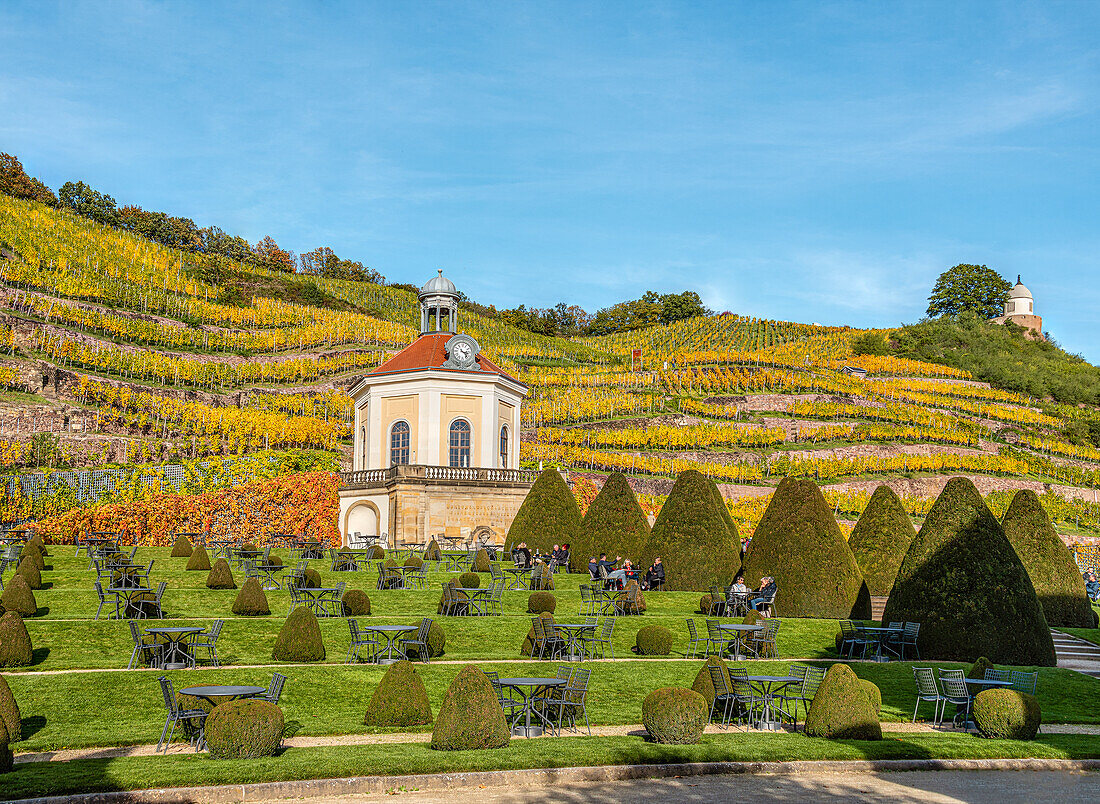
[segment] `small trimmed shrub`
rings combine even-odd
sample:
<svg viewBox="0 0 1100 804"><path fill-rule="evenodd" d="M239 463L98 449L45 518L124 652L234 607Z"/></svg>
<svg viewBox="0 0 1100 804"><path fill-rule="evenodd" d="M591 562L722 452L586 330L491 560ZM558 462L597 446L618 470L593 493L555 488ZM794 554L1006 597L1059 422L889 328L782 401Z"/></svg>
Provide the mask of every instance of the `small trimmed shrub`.
<svg viewBox="0 0 1100 804"><path fill-rule="evenodd" d="M0 773L5 773L11 771L14 759L9 740L9 735L3 722L0 720Z"/></svg>
<svg viewBox="0 0 1100 804"><path fill-rule="evenodd" d="M259 582L256 578L250 578L245 581L232 606L232 614L240 616L265 616L270 614L270 610L266 595Z"/></svg>
<svg viewBox="0 0 1100 804"><path fill-rule="evenodd" d="M630 581L625 589L617 595L616 600L624 615L640 615L644 613L647 608L644 596L639 587L637 592L636 602L629 604L629 591L630 587L638 587L637 581Z"/></svg>
<svg viewBox="0 0 1100 804"><path fill-rule="evenodd" d="M299 577L296 585L298 589L308 588L313 589L321 587L321 578L319 572L312 568L307 567Z"/></svg>
<svg viewBox="0 0 1100 804"><path fill-rule="evenodd" d="M37 612L37 603L33 593L23 576L16 574L8 582L4 591L0 597L7 612L16 613L24 617L33 617Z"/></svg>
<svg viewBox="0 0 1100 804"><path fill-rule="evenodd" d="M446 642L446 635L439 623L433 620L429 630L427 639L429 654L429 658L435 658L444 654ZM411 658L420 658L417 648L411 648L406 651ZM420 626L420 620L414 624Z"/></svg>
<svg viewBox="0 0 1100 804"><path fill-rule="evenodd" d="M556 600L553 594L543 591L536 591L529 596L527 613L536 614L540 614L544 612L554 613L556 609Z"/></svg>
<svg viewBox="0 0 1100 804"><path fill-rule="evenodd" d="M703 695L691 690L675 687L666 687L655 690L647 695L642 704L642 719L646 729L655 742L666 744L695 744L699 742L709 717L709 707Z"/></svg>
<svg viewBox="0 0 1100 804"><path fill-rule="evenodd" d="M638 655L649 656L666 656L670 654L673 640L673 635L667 627L660 625L649 625L640 629L636 635L635 651Z"/></svg>
<svg viewBox="0 0 1100 804"><path fill-rule="evenodd" d="M368 560L380 560L385 558L385 549L379 545L373 545L368 547L365 553L365 558Z"/></svg>
<svg viewBox="0 0 1100 804"><path fill-rule="evenodd" d="M712 706L716 693L709 669L713 665L721 668L726 681L727 690L731 688L728 664L719 656L709 656L697 674L692 686L693 690L703 696L707 703L708 709Z"/></svg>
<svg viewBox="0 0 1100 804"><path fill-rule="evenodd" d="M257 545L253 542L246 542L242 545L241 550L243 551L254 552L258 550Z"/></svg>
<svg viewBox="0 0 1100 804"><path fill-rule="evenodd" d="M212 568L206 548L200 545L193 550L184 570L189 571L208 571Z"/></svg>
<svg viewBox="0 0 1100 804"><path fill-rule="evenodd" d="M194 549L192 544L186 535L180 534L176 538L173 544L170 556L174 558L183 557L189 558L192 554Z"/></svg>
<svg viewBox="0 0 1100 804"><path fill-rule="evenodd" d="M867 691L849 666L839 662L829 668L807 712L804 728L805 735L833 739L878 740L882 738L879 720Z"/></svg>
<svg viewBox="0 0 1100 804"><path fill-rule="evenodd" d="M468 595L464 592L457 589L458 581L453 578L445 584L450 587L454 596L460 600L464 600L468 599ZM443 614L444 610L444 596L442 592L436 613Z"/></svg>
<svg viewBox="0 0 1100 804"><path fill-rule="evenodd" d="M16 611L8 611L0 617L0 667L23 667L31 665L33 657L31 640L22 618Z"/></svg>
<svg viewBox="0 0 1100 804"><path fill-rule="evenodd" d="M710 616L710 606L720 599L719 597L709 594L701 595L699 606L699 612L706 615Z"/></svg>
<svg viewBox="0 0 1100 804"><path fill-rule="evenodd" d="M534 645L534 627L530 626L526 637L521 646L520 654L526 656L530 656ZM553 614L549 612L543 612L537 616L547 619L552 623L554 620Z"/></svg>
<svg viewBox="0 0 1100 804"><path fill-rule="evenodd" d="M505 539L504 552L507 556L518 543L526 543L533 552L549 553L554 544L571 544L570 571L579 572L588 564L589 552L580 557L583 548L580 531L581 515L575 497L556 468L549 467L539 474L513 519Z"/></svg>
<svg viewBox="0 0 1100 804"><path fill-rule="evenodd" d="M434 750L461 750L502 748L508 745L510 740L510 730L495 692L487 676L479 668L468 664L454 679L447 691L437 717L430 745Z"/></svg>
<svg viewBox="0 0 1100 804"><path fill-rule="evenodd" d="M276 704L255 698L222 703L215 707L206 718L204 731L210 755L215 758L226 759L258 758L274 755L280 745L285 725L283 712Z"/></svg>
<svg viewBox="0 0 1100 804"><path fill-rule="evenodd" d="M966 678L977 679L984 679L986 670L996 669L993 663L987 658L981 655L974 663L966 673Z"/></svg>
<svg viewBox="0 0 1100 804"><path fill-rule="evenodd" d="M490 570L491 559L487 550L483 548L477 551L472 566L473 572L488 573Z"/></svg>
<svg viewBox="0 0 1100 804"><path fill-rule="evenodd" d="M342 599L342 608L344 616L369 616L371 611L371 606L370 599L364 591L355 589L351 589L346 591Z"/></svg>
<svg viewBox="0 0 1100 804"><path fill-rule="evenodd" d="M11 744L22 740L21 725L21 714L17 703L5 678L0 674L0 722L6 727Z"/></svg>
<svg viewBox="0 0 1100 804"><path fill-rule="evenodd" d="M19 563L16 574L24 579L28 587L32 590L37 590L42 588L41 570L33 561L25 558Z"/></svg>
<svg viewBox="0 0 1100 804"><path fill-rule="evenodd" d="M411 568L419 571L423 565L423 559L414 555L410 555L406 560L404 564L405 568Z"/></svg>
<svg viewBox="0 0 1100 804"><path fill-rule="evenodd" d="M972 707L972 714L980 734L986 738L1025 740L1030 740L1034 738L1042 721L1041 708L1036 698L1032 695L1009 689L988 689L980 692L975 696Z"/></svg>
<svg viewBox="0 0 1100 804"><path fill-rule="evenodd" d="M18 567L21 568L25 565L29 564L40 572L45 571L45 563L43 555L37 550L32 548L21 551Z"/></svg>
<svg viewBox="0 0 1100 804"><path fill-rule="evenodd" d="M284 562L282 558L276 555L269 555L267 562L268 566L282 566Z"/></svg>
<svg viewBox="0 0 1100 804"><path fill-rule="evenodd" d="M880 715L881 709L881 692L878 686L866 679L860 679L860 684L870 701L876 716Z"/></svg>
<svg viewBox="0 0 1100 804"><path fill-rule="evenodd" d="M430 702L422 680L411 662L399 661L389 667L374 692L366 709L364 724L372 726L406 727L430 724L433 719Z"/></svg>
<svg viewBox="0 0 1100 804"><path fill-rule="evenodd" d="M326 655L318 620L311 610L305 607L298 607L289 616L283 625L277 637L272 653L272 660L287 662L314 662L323 661Z"/></svg>
<svg viewBox="0 0 1100 804"><path fill-rule="evenodd" d="M436 540L433 538L426 547L423 557L425 561L433 561L438 562L443 560L442 552Z"/></svg>
<svg viewBox="0 0 1100 804"><path fill-rule="evenodd" d="M459 577L459 586L463 588L476 589L480 587L480 577L478 573L474 572L464 572Z"/></svg>
<svg viewBox="0 0 1100 804"><path fill-rule="evenodd" d="M766 618L757 610L750 609L746 614L742 621L743 624L750 625L762 625L766 623Z"/></svg>
<svg viewBox="0 0 1100 804"><path fill-rule="evenodd" d="M220 558L215 562L208 575L206 586L211 589L219 590L232 589L237 588L233 575L228 563L224 558Z"/></svg>

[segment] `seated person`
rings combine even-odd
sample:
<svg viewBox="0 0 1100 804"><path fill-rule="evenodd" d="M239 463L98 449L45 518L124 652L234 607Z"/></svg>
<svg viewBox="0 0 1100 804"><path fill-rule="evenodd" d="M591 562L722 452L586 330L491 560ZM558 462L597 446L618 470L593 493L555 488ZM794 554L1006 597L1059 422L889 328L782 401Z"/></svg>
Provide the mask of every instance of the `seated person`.
<svg viewBox="0 0 1100 804"><path fill-rule="evenodd" d="M744 582L743 577L739 575L731 586L729 591L732 593L745 594L750 591Z"/></svg>
<svg viewBox="0 0 1100 804"><path fill-rule="evenodd" d="M513 558L518 568L530 568L532 563L532 555L530 549L526 546L525 542L522 542L513 549Z"/></svg>
<svg viewBox="0 0 1100 804"><path fill-rule="evenodd" d="M607 578L609 582L614 582L619 589L623 588L631 577L637 578L631 562L628 558L623 564L622 568L608 572ZM616 562L620 559L617 557Z"/></svg>
<svg viewBox="0 0 1100 804"><path fill-rule="evenodd" d="M592 581L599 581L599 566L596 556L591 556L588 565L588 570Z"/></svg>
<svg viewBox="0 0 1100 804"><path fill-rule="evenodd" d="M567 543L563 543L561 547L561 559L559 563L563 566L567 566L569 561L570 555L570 545Z"/></svg>
<svg viewBox="0 0 1100 804"><path fill-rule="evenodd" d="M644 580L643 587L646 589L655 589L663 587L665 580L665 569L659 556L654 559L654 563L647 571Z"/></svg>
<svg viewBox="0 0 1100 804"><path fill-rule="evenodd" d="M605 577L611 582L611 574L616 571L615 564L622 558L618 556L614 562L608 560L606 553L601 553L597 571L597 579L599 579L602 574L606 573ZM600 570L604 570L601 574Z"/></svg>
<svg viewBox="0 0 1100 804"><path fill-rule="evenodd" d="M1083 575L1085 581L1086 591L1089 598L1095 602L1100 600L1100 584L1093 568L1089 568Z"/></svg>
<svg viewBox="0 0 1100 804"><path fill-rule="evenodd" d="M756 595L749 603L750 608L754 610L759 610L760 605L768 603L777 590L777 586L771 576L764 576L761 580L761 585L760 589L756 591Z"/></svg>

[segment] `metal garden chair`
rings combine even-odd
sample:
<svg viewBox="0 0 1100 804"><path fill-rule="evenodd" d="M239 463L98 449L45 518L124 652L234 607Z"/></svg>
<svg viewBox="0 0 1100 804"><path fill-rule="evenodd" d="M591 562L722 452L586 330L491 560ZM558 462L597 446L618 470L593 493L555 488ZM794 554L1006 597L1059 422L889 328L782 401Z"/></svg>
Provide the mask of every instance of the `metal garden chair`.
<svg viewBox="0 0 1100 804"><path fill-rule="evenodd" d="M729 688L727 684L727 677L723 667L716 665L707 665L715 694L711 705L710 720L712 720L717 709L721 707L722 711L719 723L722 728L726 728L729 724L738 703L737 698Z"/></svg>
<svg viewBox="0 0 1100 804"><path fill-rule="evenodd" d="M689 634L689 643L687 656L695 659L698 646L702 645L703 654L707 656L707 648L709 644L709 639L698 635L696 625L693 619L687 618L686 622Z"/></svg>
<svg viewBox="0 0 1100 804"><path fill-rule="evenodd" d="M988 680L1007 681L1011 681L1010 675L1010 671L1003 669L991 668L984 671L984 679Z"/></svg>
<svg viewBox="0 0 1100 804"><path fill-rule="evenodd" d="M287 676L274 672L267 690L264 694L257 696L260 699L278 705L284 685L287 680Z"/></svg>
<svg viewBox="0 0 1100 804"><path fill-rule="evenodd" d="M1026 693L1034 696L1036 693L1038 672L1032 672L1020 671L1012 670L1010 674L1011 688L1016 691Z"/></svg>
<svg viewBox="0 0 1100 804"><path fill-rule="evenodd" d="M935 679L933 668L920 668L914 667L913 671L917 694L912 721L915 722L920 703L925 702L933 702L934 708L933 723L938 723L940 719L940 707L944 700Z"/></svg>
<svg viewBox="0 0 1100 804"><path fill-rule="evenodd" d="M593 658L605 658L605 649L611 652L611 658L615 657L612 641L612 636L616 619L612 617L605 617L600 624L598 631L594 632L589 636L582 636L579 640L585 654Z"/></svg>
<svg viewBox="0 0 1100 804"><path fill-rule="evenodd" d="M200 750L202 745L201 732L201 724L205 721L207 714L203 709L183 709L178 705L176 695L171 682L167 677L161 676L159 680L167 712L166 721L155 751L160 751L162 743L166 754L171 743L176 726L182 723L186 734L190 730L189 742L196 746L196 751ZM193 727L196 721L200 724L198 728Z"/></svg>
<svg viewBox="0 0 1100 804"><path fill-rule="evenodd" d="M358 661L362 658L360 653L363 648L367 649L366 661L374 662L382 646L373 633L360 631L356 618L347 618L350 634L350 644L345 664L350 664Z"/></svg>
<svg viewBox="0 0 1100 804"><path fill-rule="evenodd" d="M428 635L433 621L428 618L423 618L415 636L400 639L401 650L407 654L410 648L414 650L423 663L429 663L429 656Z"/></svg>
<svg viewBox="0 0 1100 804"><path fill-rule="evenodd" d="M98 600L98 607L94 619L97 620L104 606L110 603L103 589L102 583L98 580L94 582ZM108 614L108 619L116 618L120 617L120 600L116 593L114 601L114 614Z"/></svg>
<svg viewBox="0 0 1100 804"><path fill-rule="evenodd" d="M738 713L738 723L743 724L747 721L748 725L752 725L754 713L758 711L762 700L748 680L746 670L741 667L734 667L729 669L730 686L739 706Z"/></svg>
<svg viewBox="0 0 1100 804"><path fill-rule="evenodd" d="M195 649L207 649L210 661L213 667L220 667L216 645L226 621L218 619L212 624L209 630L201 632L194 637L194 641L190 645L193 657Z"/></svg>
<svg viewBox="0 0 1100 804"><path fill-rule="evenodd" d="M970 709L973 699L966 685L963 670L940 670L940 682L945 709L947 703L955 704L956 712L953 719L953 723L957 724L961 713L963 720L964 727L970 716Z"/></svg>
<svg viewBox="0 0 1100 804"><path fill-rule="evenodd" d="M144 661L149 667L158 667L162 666L163 645L156 641L149 643L144 642L143 636L135 621L129 620L128 622L134 646L127 669L132 669L136 662Z"/></svg>
<svg viewBox="0 0 1100 804"><path fill-rule="evenodd" d="M903 661L906 657L906 649L911 647L916 658L920 659L918 644L918 639L921 623L905 622L904 629L901 640L901 658Z"/></svg>

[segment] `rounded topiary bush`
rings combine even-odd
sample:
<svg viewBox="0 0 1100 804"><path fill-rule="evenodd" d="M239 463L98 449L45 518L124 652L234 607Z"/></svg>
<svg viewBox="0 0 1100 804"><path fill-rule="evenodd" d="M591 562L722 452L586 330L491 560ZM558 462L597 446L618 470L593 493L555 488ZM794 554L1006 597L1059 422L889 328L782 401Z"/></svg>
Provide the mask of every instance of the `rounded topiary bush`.
<svg viewBox="0 0 1100 804"><path fill-rule="evenodd" d="M233 575L228 563L224 558L220 558L214 564L209 572L206 584L207 588L218 590L233 589L237 588Z"/></svg>
<svg viewBox="0 0 1100 804"><path fill-rule="evenodd" d="M626 478L620 473L613 473L607 479L583 516L577 541L570 552L577 555L577 562L571 554L571 563L586 563L591 556L606 553L610 556L621 556L630 558L641 566L654 558L646 553L650 532L648 520Z"/></svg>
<svg viewBox="0 0 1100 804"><path fill-rule="evenodd" d="M296 583L297 588L301 589L306 588L315 589L321 587L321 578L319 572L312 568L307 567L303 570Z"/></svg>
<svg viewBox="0 0 1100 804"><path fill-rule="evenodd" d="M776 609L782 616L833 619L871 619L870 597L855 558L817 484L807 478L787 478L780 481L755 531L744 561L744 579L749 588L758 588L763 576L772 576L777 584Z"/></svg>
<svg viewBox="0 0 1100 804"><path fill-rule="evenodd" d="M189 571L207 571L211 570L211 565L208 554L205 548L201 545L194 548L184 570Z"/></svg>
<svg viewBox="0 0 1100 804"><path fill-rule="evenodd" d="M982 656L977 659L966 673L966 678L977 679L984 679L986 671L995 669L993 663L987 658Z"/></svg>
<svg viewBox="0 0 1100 804"><path fill-rule="evenodd" d="M267 566L282 566L284 562L282 558L276 555L269 555L267 561Z"/></svg>
<svg viewBox="0 0 1100 804"><path fill-rule="evenodd" d="M264 616L270 614L270 610L266 595L259 582L256 578L248 578L241 588L232 606L232 614L240 616Z"/></svg>
<svg viewBox="0 0 1100 804"><path fill-rule="evenodd" d="M536 591L529 596L528 603L528 613L539 614L546 612L553 613L556 608L556 600L553 594L543 591Z"/></svg>
<svg viewBox="0 0 1100 804"><path fill-rule="evenodd" d="M214 707L206 718L204 731L210 756L221 759L237 759L273 756L280 745L285 725L283 711L274 703L257 699L247 699L222 703Z"/></svg>
<svg viewBox="0 0 1100 804"><path fill-rule="evenodd" d="M806 735L834 739L881 740L881 726L868 692L848 664L837 663L829 668L809 707L803 731Z"/></svg>
<svg viewBox="0 0 1100 804"><path fill-rule="evenodd" d="M192 555L194 548L187 536L183 534L179 534L173 543L170 556L175 558L180 557L184 557L188 558Z"/></svg>
<svg viewBox="0 0 1100 804"><path fill-rule="evenodd" d="M1033 585L1049 625L1088 628L1096 628L1096 614L1086 594L1081 574L1072 553L1058 534L1035 492L1030 490L1020 490L1014 497L1002 520L1004 532L1024 566Z"/></svg>
<svg viewBox="0 0 1100 804"><path fill-rule="evenodd" d="M918 640L919 654L924 660L973 661L982 655L1001 665L1055 666L1056 660L1051 633L1029 575L1000 524L989 510L972 481L959 476L949 480L931 508L903 560L881 620L921 623Z"/></svg>
<svg viewBox="0 0 1100 804"><path fill-rule="evenodd" d="M385 549L379 545L371 545L365 552L365 558L368 560L382 560L385 556Z"/></svg>
<svg viewBox="0 0 1100 804"><path fill-rule="evenodd" d="M716 693L709 668L713 666L721 667L728 691L731 687L728 664L719 656L709 656L697 674L692 686L693 690L703 696L707 703L708 707L712 706Z"/></svg>
<svg viewBox="0 0 1100 804"><path fill-rule="evenodd" d="M980 734L985 737L1003 739L1030 740L1034 738L1041 723L1041 708L1036 698L1032 695L1009 689L988 689L980 692L975 696L972 707L972 714Z"/></svg>
<svg viewBox="0 0 1100 804"><path fill-rule="evenodd" d="M723 514L724 506L713 482L696 470L687 470L678 476L655 521L639 567L659 555L666 569L666 589L672 591L703 591L716 584L729 584L740 569L740 549L736 531L731 531Z"/></svg>
<svg viewBox="0 0 1100 804"><path fill-rule="evenodd" d="M9 742L13 743L22 740L21 725L21 714L17 703L5 678L0 674L0 722L7 728Z"/></svg>
<svg viewBox="0 0 1100 804"><path fill-rule="evenodd" d="M430 724L433 719L430 702L422 680L411 662L399 661L389 667L370 699L364 719L365 725L392 727L406 727Z"/></svg>
<svg viewBox="0 0 1100 804"><path fill-rule="evenodd" d="M32 561L25 558L19 563L16 575L23 578L30 590L37 590L42 588L41 568Z"/></svg>
<svg viewBox="0 0 1100 804"><path fill-rule="evenodd" d="M429 629L427 641L429 654L429 658L435 658L444 654L446 642L446 635L442 628L437 622L433 621ZM405 651L412 658L420 658L419 653L417 648L410 648ZM419 627L421 622L414 623Z"/></svg>
<svg viewBox="0 0 1100 804"><path fill-rule="evenodd" d="M534 629L531 625L520 650L521 655L530 656L534 645ZM554 620L553 614L549 612L544 612L538 615L538 616L548 620L552 623Z"/></svg>
<svg viewBox="0 0 1100 804"><path fill-rule="evenodd" d="M29 548L22 551L20 555L20 559L18 565L20 569L27 565L31 565L40 572L45 570L45 562L44 557L41 552L33 548Z"/></svg>
<svg viewBox="0 0 1100 804"><path fill-rule="evenodd" d="M703 695L691 690L675 687L666 687L655 690L647 695L642 704L642 720L649 734L655 742L667 744L694 744L699 742L709 717L709 707Z"/></svg>
<svg viewBox="0 0 1100 804"><path fill-rule="evenodd" d="M342 599L342 609L345 616L368 616L371 612L371 605L370 600L366 593L361 590L354 589L346 591Z"/></svg>
<svg viewBox="0 0 1100 804"><path fill-rule="evenodd" d="M25 544L25 548L30 547L39 551L44 556L49 556L45 543L41 534L35 533L29 538Z"/></svg>
<svg viewBox="0 0 1100 804"><path fill-rule="evenodd" d="M284 623L277 637L272 653L273 661L298 662L312 662L323 661L326 655L318 620L311 610L305 607L298 607L292 612Z"/></svg>
<svg viewBox="0 0 1100 804"><path fill-rule="evenodd" d="M628 583L626 588L616 596L616 603L620 611L625 615L640 615L644 613L647 608L644 596L640 589L638 582L633 580ZM631 591L631 587L636 587L635 597L634 601L630 601Z"/></svg>
<svg viewBox="0 0 1100 804"><path fill-rule="evenodd" d="M438 562L443 560L442 552L436 540L433 538L426 547L423 556L423 560Z"/></svg>
<svg viewBox="0 0 1100 804"><path fill-rule="evenodd" d="M10 739L6 728L2 721L0 721L0 773L4 773L8 772L12 769L14 760L13 753L10 747Z"/></svg>
<svg viewBox="0 0 1100 804"><path fill-rule="evenodd" d="M879 485L873 493L867 506L856 523L848 540L849 545L871 596L888 596L902 561L916 533L911 521L896 493L889 486Z"/></svg>
<svg viewBox="0 0 1100 804"><path fill-rule="evenodd" d="M743 618L742 624L751 625L760 625L765 624L767 618L758 611L750 609Z"/></svg>
<svg viewBox="0 0 1100 804"><path fill-rule="evenodd" d="M504 546L504 555L509 555L516 544L525 543L533 552L548 553L555 544L571 544L570 571L579 572L587 565L588 555L581 556L580 537L581 515L575 497L556 468L550 467L541 472L528 492L509 527Z"/></svg>
<svg viewBox="0 0 1100 804"><path fill-rule="evenodd" d="M497 696L489 679L480 669L468 664L455 678L447 690L436 720L430 745L433 750L495 749L507 746L510 740L510 730Z"/></svg>
<svg viewBox="0 0 1100 804"><path fill-rule="evenodd" d="M424 562L422 558L411 554L404 563L404 567L418 570L422 568Z"/></svg>
<svg viewBox="0 0 1100 804"><path fill-rule="evenodd" d="M879 687L869 680L864 679L860 679L860 685L863 689L871 703L873 709L876 716L880 715L882 699Z"/></svg>
<svg viewBox="0 0 1100 804"><path fill-rule="evenodd" d="M0 598L6 611L16 613L24 617L33 617L37 612L37 603L33 593L23 576L16 574L8 582Z"/></svg>
<svg viewBox="0 0 1100 804"><path fill-rule="evenodd" d="M670 654L673 640L673 636L670 630L664 626L658 625L649 625L640 629L636 635L635 651L638 655L655 656L666 656Z"/></svg>
<svg viewBox="0 0 1100 804"><path fill-rule="evenodd" d="M472 563L472 571L479 573L486 573L490 572L491 559L487 550L483 548L478 550Z"/></svg>
<svg viewBox="0 0 1100 804"><path fill-rule="evenodd" d="M33 658L33 653L31 640L22 618L16 611L8 611L0 617L0 667L23 667L31 665Z"/></svg>
<svg viewBox="0 0 1100 804"><path fill-rule="evenodd" d="M476 572L464 572L459 577L459 586L463 588L476 589L480 587L480 575Z"/></svg>
<svg viewBox="0 0 1100 804"><path fill-rule="evenodd" d="M256 543L252 542L245 542L241 548L242 551L251 552L256 552L258 549Z"/></svg>

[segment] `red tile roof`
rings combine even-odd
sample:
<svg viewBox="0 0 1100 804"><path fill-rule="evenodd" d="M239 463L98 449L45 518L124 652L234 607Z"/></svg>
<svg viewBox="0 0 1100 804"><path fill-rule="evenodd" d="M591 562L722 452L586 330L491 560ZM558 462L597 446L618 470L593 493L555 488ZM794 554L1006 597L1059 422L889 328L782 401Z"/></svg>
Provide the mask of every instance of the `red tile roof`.
<svg viewBox="0 0 1100 804"><path fill-rule="evenodd" d="M420 335L415 341L371 372L371 376L409 372L427 369L441 369L446 359L444 346L454 333L446 332L435 332ZM476 370L444 369L458 374L477 373L498 375L523 385L520 381L508 374L483 355L479 354L476 359L478 367Z"/></svg>

